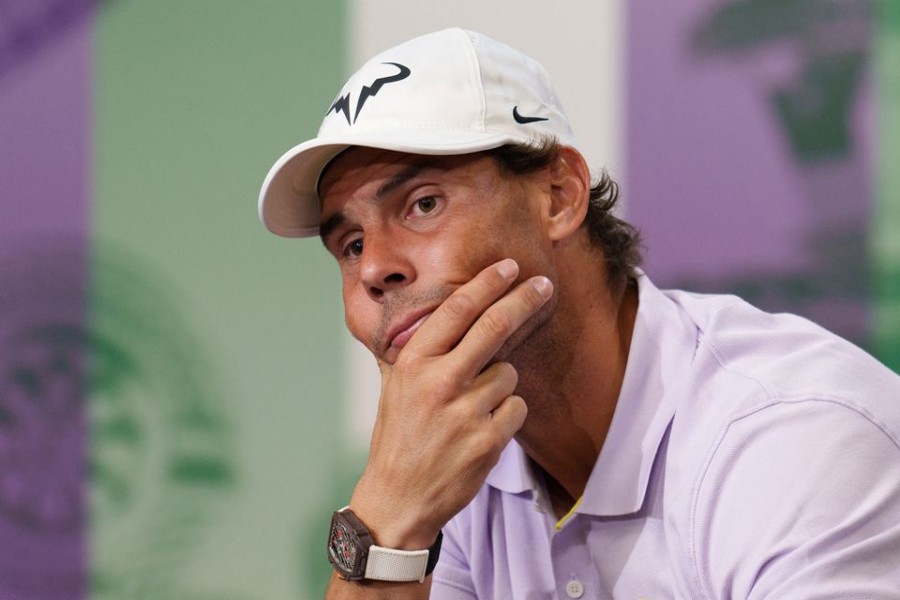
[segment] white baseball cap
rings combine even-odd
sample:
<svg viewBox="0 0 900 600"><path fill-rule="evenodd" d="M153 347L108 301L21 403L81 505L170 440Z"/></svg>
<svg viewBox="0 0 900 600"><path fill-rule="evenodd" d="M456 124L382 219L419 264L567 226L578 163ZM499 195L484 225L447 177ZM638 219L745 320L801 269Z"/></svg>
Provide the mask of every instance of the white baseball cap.
<svg viewBox="0 0 900 600"><path fill-rule="evenodd" d="M563 145L576 146L571 127L544 68L530 57L476 32L454 28L420 36L377 55L351 76L327 111L317 137L291 148L276 161L263 182L259 198L259 218L271 232L286 237L317 236L321 209L316 185L323 170L337 154L354 145L416 154L453 155L477 152L509 144L533 145L550 135Z"/></svg>

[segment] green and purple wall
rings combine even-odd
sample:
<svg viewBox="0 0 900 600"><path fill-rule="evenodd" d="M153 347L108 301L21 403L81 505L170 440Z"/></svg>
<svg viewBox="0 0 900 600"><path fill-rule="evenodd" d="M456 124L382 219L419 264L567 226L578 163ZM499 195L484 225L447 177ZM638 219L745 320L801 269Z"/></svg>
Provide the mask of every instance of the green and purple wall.
<svg viewBox="0 0 900 600"><path fill-rule="evenodd" d="M344 503L363 463L377 395L377 374L366 354L344 334L336 269L315 240L284 240L268 234L256 219L256 197L262 178L279 153L311 134L348 73L372 53L416 34L455 24L477 29L531 53L549 68L592 167L606 167L622 184L627 216L642 228L647 248L646 269L659 284L737 293L769 309L798 311L866 347L896 370L900 367L900 4L892 1L696 0L674 6L644 1L548 5L544 2L463 0L439 8L409 0L326 2L274 0L0 0L0 598L7 600L105 599L251 600L319 597L329 575L323 544L330 512Z"/></svg>

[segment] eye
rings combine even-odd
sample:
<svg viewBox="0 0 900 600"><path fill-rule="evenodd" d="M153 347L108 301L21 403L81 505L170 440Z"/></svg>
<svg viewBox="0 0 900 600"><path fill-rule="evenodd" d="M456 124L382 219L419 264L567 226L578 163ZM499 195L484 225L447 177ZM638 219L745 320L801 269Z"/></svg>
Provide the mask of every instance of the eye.
<svg viewBox="0 0 900 600"><path fill-rule="evenodd" d="M358 257L362 254L363 248L363 238L355 238L345 245L344 245L341 253L343 257Z"/></svg>
<svg viewBox="0 0 900 600"><path fill-rule="evenodd" d="M408 218L411 217L421 216L429 213L435 210L438 206L438 198L435 196L427 196L420 198L414 202L409 211Z"/></svg>

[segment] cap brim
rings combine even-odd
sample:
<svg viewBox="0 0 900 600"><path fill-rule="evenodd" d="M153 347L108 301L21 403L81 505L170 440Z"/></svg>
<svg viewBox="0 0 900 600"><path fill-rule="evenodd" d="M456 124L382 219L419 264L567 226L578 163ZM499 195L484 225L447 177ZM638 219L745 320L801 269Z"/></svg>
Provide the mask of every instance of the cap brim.
<svg viewBox="0 0 900 600"><path fill-rule="evenodd" d="M393 130L389 131L357 132L351 135L316 138L293 147L281 156L271 168L263 183L259 198L259 218L271 232L284 237L308 237L318 235L320 218L320 208L317 190L318 180L323 169L339 153L351 146L361 146L414 154L435 155L449 155L466 154L495 148L508 143L528 143L528 139L515 137L507 133L459 131L436 132L432 130Z"/></svg>

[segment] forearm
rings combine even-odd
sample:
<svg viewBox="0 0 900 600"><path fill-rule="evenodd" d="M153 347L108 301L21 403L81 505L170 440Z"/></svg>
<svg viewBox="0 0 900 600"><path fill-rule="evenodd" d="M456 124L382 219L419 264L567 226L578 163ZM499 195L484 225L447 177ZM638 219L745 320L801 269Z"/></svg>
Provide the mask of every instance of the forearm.
<svg viewBox="0 0 900 600"><path fill-rule="evenodd" d="M431 576L427 577L423 583L413 582L396 583L376 581L356 582L345 581L335 574L332 578L325 596L325 600L425 600L429 598L431 586Z"/></svg>
<svg viewBox="0 0 900 600"><path fill-rule="evenodd" d="M433 568L439 554L441 528L473 499L513 435L521 428L528 410L522 397L514 395L519 375L510 363L492 360L507 338L543 305L553 291L548 279L534 276L509 291L518 274L518 265L507 259L486 269L442 303L402 349L393 365L381 360L382 390L368 461L347 509L336 513L329 545L337 570L356 578L374 556L347 551L347 546L379 548L378 553L399 552L409 568L399 570L393 559L384 564L395 575L385 578L379 570L361 584L332 577L326 599L428 599L431 588L430 577L420 584L416 579ZM390 583L383 580L406 578L413 582ZM425 563L421 550L428 549Z"/></svg>

